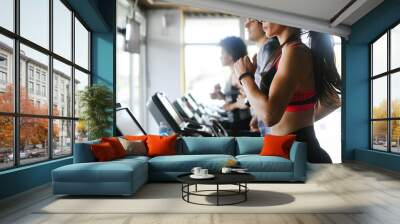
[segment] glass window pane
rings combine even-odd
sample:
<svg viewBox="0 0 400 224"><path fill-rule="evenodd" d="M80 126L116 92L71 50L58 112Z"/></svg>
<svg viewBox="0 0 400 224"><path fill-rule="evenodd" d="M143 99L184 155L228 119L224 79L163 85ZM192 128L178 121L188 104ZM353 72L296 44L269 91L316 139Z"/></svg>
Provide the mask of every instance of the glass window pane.
<svg viewBox="0 0 400 224"><path fill-rule="evenodd" d="M81 113L80 102L80 94L85 88L85 87L89 86L89 75L80 71L80 70L75 69L75 117L79 117Z"/></svg>
<svg viewBox="0 0 400 224"><path fill-rule="evenodd" d="M86 29L76 17L75 19L75 63L81 66L86 69L89 69L89 33Z"/></svg>
<svg viewBox="0 0 400 224"><path fill-rule="evenodd" d="M333 35L334 44L335 62L337 70L340 76L341 76L342 66L342 57L341 59L342 53L342 47L341 38Z"/></svg>
<svg viewBox="0 0 400 224"><path fill-rule="evenodd" d="M203 103L211 103L215 102L210 98L210 93L213 92L214 86L218 83L223 89L227 80L230 76L231 72L228 67L223 67L220 60L221 50L219 46L212 45L206 46L208 45L187 45L185 48L185 74L186 88L187 92L192 93L194 97ZM203 63L199 63L200 60Z"/></svg>
<svg viewBox="0 0 400 224"><path fill-rule="evenodd" d="M53 141L53 157L59 157L69 155L73 154L72 153L72 121L70 120L53 120L53 131L52 135Z"/></svg>
<svg viewBox="0 0 400 224"><path fill-rule="evenodd" d="M372 46L373 50L372 54L372 61L373 75L381 74L382 73L387 71L387 34L385 34L375 42Z"/></svg>
<svg viewBox="0 0 400 224"><path fill-rule="evenodd" d="M72 117L72 77L71 73L72 71L71 66L65 64L59 61L54 59L53 62L53 115L65 117Z"/></svg>
<svg viewBox="0 0 400 224"><path fill-rule="evenodd" d="M185 43L219 43L220 40L228 36L240 36L240 26L238 18L186 18L185 23L184 33Z"/></svg>
<svg viewBox="0 0 400 224"><path fill-rule="evenodd" d="M372 124L372 133L373 149L385 151L387 151L387 121L373 121Z"/></svg>
<svg viewBox="0 0 400 224"><path fill-rule="evenodd" d="M385 76L377 79L374 79L372 85L373 91L372 95L373 113L372 118L386 118L387 116L387 77Z"/></svg>
<svg viewBox="0 0 400 224"><path fill-rule="evenodd" d="M391 152L393 152L400 153L400 120L392 120L391 123Z"/></svg>
<svg viewBox="0 0 400 224"><path fill-rule="evenodd" d="M71 40L72 36L72 23L71 25L72 12L59 0L53 0L53 51L58 54L66 58L67 59L71 60L71 52L72 44Z"/></svg>
<svg viewBox="0 0 400 224"><path fill-rule="evenodd" d="M21 117L20 120L20 163L25 164L32 163L48 159L49 158L48 147L48 119L39 118Z"/></svg>
<svg viewBox="0 0 400 224"><path fill-rule="evenodd" d="M391 69L394 69L400 67L400 24L391 30Z"/></svg>
<svg viewBox="0 0 400 224"><path fill-rule="evenodd" d="M75 122L75 143L80 142L84 142L88 140L88 131L87 127L86 122L82 120L79 120Z"/></svg>
<svg viewBox="0 0 400 224"><path fill-rule="evenodd" d="M398 72L394 74L391 74L391 116L400 118L400 88L399 90L400 82L400 72Z"/></svg>
<svg viewBox="0 0 400 224"><path fill-rule="evenodd" d="M49 44L49 0L34 0L36 1L28 0L20 0L20 32L22 36L39 45L43 47L48 48Z"/></svg>
<svg viewBox="0 0 400 224"><path fill-rule="evenodd" d="M0 34L0 112L14 112L14 82L13 63L13 40L6 37Z"/></svg>
<svg viewBox="0 0 400 224"><path fill-rule="evenodd" d="M0 26L9 30L11 31L15 30L13 28L14 8L13 4L14 0L1 0L0 3L0 7L1 11L0 16Z"/></svg>
<svg viewBox="0 0 400 224"><path fill-rule="evenodd" d="M49 58L48 56L37 51L22 44L21 43L20 64L20 80L21 84L20 91L20 107L21 113L29 114L33 114L48 115L49 98L48 89L49 84L48 73L48 64Z"/></svg>
<svg viewBox="0 0 400 224"><path fill-rule="evenodd" d="M3 169L7 168L12 167L14 163L13 144L13 127L14 129L13 122L13 118L9 116L0 116L0 166L0 170Z"/></svg>
<svg viewBox="0 0 400 224"><path fill-rule="evenodd" d="M134 96L131 93L133 89L131 85L136 83L131 81L127 82L127 80L131 80L132 74L132 69L128 65L132 64L131 53L125 51L123 46L124 40L124 36L118 33L117 38L117 61L116 59L117 67L117 97L117 102L121 103L121 105L128 107L133 108L131 104L131 98Z"/></svg>

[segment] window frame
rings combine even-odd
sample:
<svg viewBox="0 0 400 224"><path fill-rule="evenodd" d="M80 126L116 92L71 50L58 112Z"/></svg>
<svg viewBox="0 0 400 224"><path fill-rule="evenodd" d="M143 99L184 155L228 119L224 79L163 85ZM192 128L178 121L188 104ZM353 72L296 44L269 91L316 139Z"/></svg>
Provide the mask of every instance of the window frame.
<svg viewBox="0 0 400 224"><path fill-rule="evenodd" d="M71 15L70 22L72 27L71 34L71 59L67 59L53 51L53 20L53 0L48 0L49 8L49 45L48 49L27 39L20 35L20 0L13 0L13 7L14 12L13 25L14 31L12 31L0 26L0 35L12 39L14 45L12 54L13 62L11 71L14 79L14 87L13 112L4 112L0 111L0 116L5 117L11 117L13 121L13 166L0 168L0 172L25 166L41 163L52 160L56 160L72 156L74 151L75 135L75 130L76 122L80 118L75 116L75 108L72 106L70 116L59 116L53 115L53 60L57 60L71 67L71 90L72 94L71 105L75 104L75 69L76 69L87 75L89 80L88 86L92 86L91 57L91 41L92 31L82 19L65 0L59 0L67 9L71 11ZM21 63L20 56L20 45L22 44L48 56L48 81L46 87L48 99L47 103L49 108L46 115L21 113L20 108L20 67ZM48 153L47 157L37 162L21 164L20 153L20 118L42 118L47 119L48 127L48 131L47 140L48 144L46 149ZM53 155L54 151L53 143L53 123L58 120L63 120L70 121L72 125L71 129L71 153L67 155L57 156ZM88 32L88 70L75 63L75 18L79 21ZM36 74L36 70L33 70L33 81L35 86ZM26 72L27 81L30 80L30 72ZM41 83L41 75L38 81Z"/></svg>
<svg viewBox="0 0 400 224"><path fill-rule="evenodd" d="M400 72L400 67L395 68L391 69L391 31L400 24L400 20L394 23L386 29L370 42L368 43L369 51L369 76L368 80L369 84L369 149L375 151L384 152L394 154L400 154L400 152L396 152L392 151L392 121L400 121L400 117L392 117L392 105L391 93L392 89L391 82L392 76L399 72ZM387 102L386 108L387 112L385 118L373 118L373 81L382 77L386 77L386 81L387 93L386 92ZM373 73L373 44L385 35L387 35L387 60L386 71L375 75ZM386 121L386 136L387 134L386 143L386 149L385 151L374 148L373 123L377 121Z"/></svg>

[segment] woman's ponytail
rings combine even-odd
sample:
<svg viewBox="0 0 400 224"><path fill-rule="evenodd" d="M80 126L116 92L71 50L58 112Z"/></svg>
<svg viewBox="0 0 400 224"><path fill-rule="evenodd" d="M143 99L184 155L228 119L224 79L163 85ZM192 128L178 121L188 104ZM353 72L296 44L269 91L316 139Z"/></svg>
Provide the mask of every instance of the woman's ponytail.
<svg viewBox="0 0 400 224"><path fill-rule="evenodd" d="M333 98L337 98L340 93L341 95L341 78L337 70L335 62L335 57L332 38L330 35L318 32L310 31L309 34L310 43L309 46L311 49L313 60L313 64L315 84L316 91L319 99L321 103L325 104L329 104Z"/></svg>

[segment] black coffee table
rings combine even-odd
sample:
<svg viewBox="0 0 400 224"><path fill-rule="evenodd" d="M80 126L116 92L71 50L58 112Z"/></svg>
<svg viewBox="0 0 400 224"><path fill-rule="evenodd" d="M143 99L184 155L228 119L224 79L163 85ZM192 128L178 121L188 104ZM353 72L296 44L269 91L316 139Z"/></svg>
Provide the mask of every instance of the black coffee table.
<svg viewBox="0 0 400 224"><path fill-rule="evenodd" d="M255 180L255 178L253 175L246 173L231 173L227 174L217 173L213 174L215 177L211 179L194 179L190 177L191 173L186 174L178 175L177 180L182 183L182 199L189 203L201 205L215 205L219 206L226 205L232 205L244 202L247 200L247 193L249 190L246 184ZM216 204L207 204L197 203L190 200L190 196L216 197ZM234 196L241 196L239 200L229 203L220 203L221 197L231 197ZM216 190L198 190L197 185L216 185ZM238 190L228 190L220 189L220 185L234 185L238 186ZM190 191L190 186L194 186L192 185L196 186L194 191ZM215 194L206 194L204 193L215 192Z"/></svg>

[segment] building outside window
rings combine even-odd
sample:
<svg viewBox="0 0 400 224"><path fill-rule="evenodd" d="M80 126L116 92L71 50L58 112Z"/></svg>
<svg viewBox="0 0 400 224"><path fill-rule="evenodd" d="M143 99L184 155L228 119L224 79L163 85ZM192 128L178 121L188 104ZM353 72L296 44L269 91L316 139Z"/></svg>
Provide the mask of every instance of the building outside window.
<svg viewBox="0 0 400 224"><path fill-rule="evenodd" d="M36 84L36 95L40 96L41 94L40 84Z"/></svg>
<svg viewBox="0 0 400 224"><path fill-rule="evenodd" d="M7 86L7 78L8 80L7 73L8 63L7 56L3 54L0 54L0 91L5 91Z"/></svg>
<svg viewBox="0 0 400 224"><path fill-rule="evenodd" d="M34 83L31 81L29 81L28 84L28 88L29 94L33 94L34 92Z"/></svg>
<svg viewBox="0 0 400 224"><path fill-rule="evenodd" d="M6 68L7 66L8 61L7 60L7 56L3 54L0 54L0 68Z"/></svg>
<svg viewBox="0 0 400 224"><path fill-rule="evenodd" d="M370 119L370 128L371 135L370 147L374 150L396 153L400 153L400 93L398 89L400 85L400 23L385 32L370 44L371 65L370 70L370 94L371 98Z"/></svg>
<svg viewBox="0 0 400 224"><path fill-rule="evenodd" d="M0 91L0 122L3 126L0 130L0 170L6 169L39 162L55 158L72 155L74 141L76 136L83 140L87 138L85 125L79 124L78 117L73 113L71 105L79 100L78 91L72 92L73 88L63 88L62 93L65 97L62 111L56 105L60 87L57 83L59 78L70 86L82 82L77 79L73 80L73 74L80 72L81 76L90 81L90 43L89 39L90 33L86 25L76 17L74 12L67 7L62 0L50 0L53 4L49 4L49 0L36 0L34 1L19 1L18 14L8 13L13 17L20 15L17 31L20 33L3 26L10 32L0 31L0 83L5 81L7 88ZM19 68L19 98L14 99L15 91L13 68L16 64ZM74 51L76 56L75 61L83 59L81 64L74 63L71 56ZM13 1L5 1L3 5L11 4L4 8L14 8ZM79 48L78 56L72 46L74 41ZM19 55L20 61L13 62L14 53ZM18 113L13 110L15 104L21 109ZM62 62L55 59L53 53L62 58ZM54 89L50 90L50 78L54 83ZM54 104L50 111L50 99L54 99ZM87 81L80 86L87 86L91 83ZM15 52L15 45L18 44L19 52ZM53 44L53 50L50 45L51 40ZM48 27L53 24L52 30ZM72 31L75 24L75 32ZM37 133L34 137L31 133ZM53 70L53 74L48 73ZM19 130L15 134L14 130ZM14 145L15 141L19 145ZM64 102L68 100L72 102Z"/></svg>
<svg viewBox="0 0 400 224"><path fill-rule="evenodd" d="M5 85L6 85L7 81L7 76L6 72L2 71L0 71L0 84Z"/></svg>
<svg viewBox="0 0 400 224"><path fill-rule="evenodd" d="M46 86L42 86L42 96L46 97Z"/></svg>
<svg viewBox="0 0 400 224"><path fill-rule="evenodd" d="M40 70L36 69L36 80L39 81L40 81L40 73L41 75Z"/></svg>
<svg viewBox="0 0 400 224"><path fill-rule="evenodd" d="M29 79L33 80L34 78L34 70L32 66L29 66L28 75L29 75Z"/></svg>

